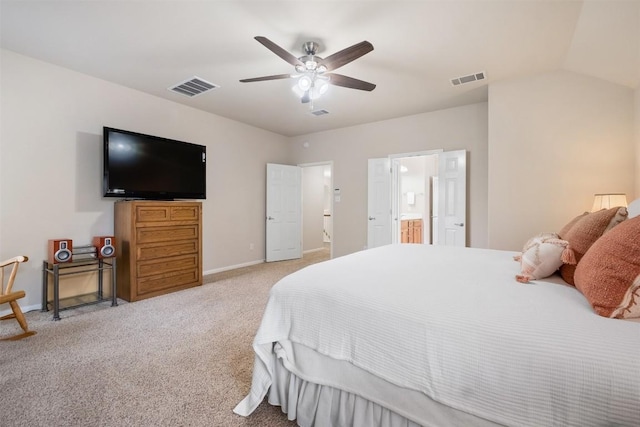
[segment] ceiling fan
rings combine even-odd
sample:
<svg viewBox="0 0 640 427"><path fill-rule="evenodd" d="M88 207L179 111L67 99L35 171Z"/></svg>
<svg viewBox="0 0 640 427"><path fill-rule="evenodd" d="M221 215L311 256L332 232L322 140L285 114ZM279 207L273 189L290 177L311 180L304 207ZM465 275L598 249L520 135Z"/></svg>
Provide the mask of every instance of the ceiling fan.
<svg viewBox="0 0 640 427"><path fill-rule="evenodd" d="M296 57L267 38L257 35L255 39L281 58L295 67L296 74L283 74L244 79L239 82L252 82L292 78L299 79L294 89L300 94L302 103L307 103L317 98L325 92L330 84L347 88L369 91L375 89L376 85L371 83L331 72L332 71L357 59L373 50L373 45L367 41L363 41L324 58L316 56L319 45L314 42L307 42L302 45L305 55Z"/></svg>

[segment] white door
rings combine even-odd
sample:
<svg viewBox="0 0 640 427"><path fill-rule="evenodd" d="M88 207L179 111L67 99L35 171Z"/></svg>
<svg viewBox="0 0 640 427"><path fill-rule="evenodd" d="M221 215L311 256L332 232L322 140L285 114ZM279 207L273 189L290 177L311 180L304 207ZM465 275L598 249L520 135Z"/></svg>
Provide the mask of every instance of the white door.
<svg viewBox="0 0 640 427"><path fill-rule="evenodd" d="M438 209L437 218L438 228L437 239L439 245L460 246L466 246L466 150L456 150L439 154L438 181Z"/></svg>
<svg viewBox="0 0 640 427"><path fill-rule="evenodd" d="M301 258L302 252L301 171L300 167L287 165L267 164L266 221L266 262Z"/></svg>
<svg viewBox="0 0 640 427"><path fill-rule="evenodd" d="M372 248L389 244L392 242L391 223L391 175L389 158L382 158L378 159L369 159L368 164L368 239L367 244L368 248Z"/></svg>

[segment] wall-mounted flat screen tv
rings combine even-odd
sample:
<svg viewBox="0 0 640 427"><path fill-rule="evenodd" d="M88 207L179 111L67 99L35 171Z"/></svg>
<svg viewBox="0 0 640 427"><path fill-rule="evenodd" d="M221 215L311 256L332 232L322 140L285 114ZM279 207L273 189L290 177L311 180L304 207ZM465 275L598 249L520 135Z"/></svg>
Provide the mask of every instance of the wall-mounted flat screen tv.
<svg viewBox="0 0 640 427"><path fill-rule="evenodd" d="M161 200L186 199L206 199L206 146L107 127L103 128L104 163L103 172L103 196L108 197Z"/></svg>

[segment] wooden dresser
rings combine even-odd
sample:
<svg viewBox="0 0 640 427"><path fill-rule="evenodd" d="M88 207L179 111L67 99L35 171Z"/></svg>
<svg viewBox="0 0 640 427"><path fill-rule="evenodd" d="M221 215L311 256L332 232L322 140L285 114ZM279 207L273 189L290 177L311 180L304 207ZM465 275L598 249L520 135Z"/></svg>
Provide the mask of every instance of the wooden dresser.
<svg viewBox="0 0 640 427"><path fill-rule="evenodd" d="M114 230L116 239L117 273L117 296L127 301L135 301L197 286L202 284L202 207L201 202L117 201L114 210Z"/></svg>

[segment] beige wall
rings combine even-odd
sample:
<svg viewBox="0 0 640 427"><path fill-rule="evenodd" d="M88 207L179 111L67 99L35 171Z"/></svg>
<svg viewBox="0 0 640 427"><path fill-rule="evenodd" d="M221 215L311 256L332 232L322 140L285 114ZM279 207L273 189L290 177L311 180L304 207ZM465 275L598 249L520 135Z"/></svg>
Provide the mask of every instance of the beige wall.
<svg viewBox="0 0 640 427"><path fill-rule="evenodd" d="M291 138L287 138L110 83L2 50L0 152L0 260L22 253L32 258L18 277L19 286L27 290L26 309L39 308L41 260L46 257L46 241L51 238L71 238L78 244L87 244L94 235L113 233L113 200L101 197L101 133L105 125L208 145L207 198L204 202L204 273L260 261L264 256L265 163L298 164L333 161L333 187L341 189L341 201L334 204L334 257L364 249L367 238L367 159L417 151L466 149L469 153L468 202L469 246L518 250L530 234L557 229L574 215L590 207L594 192L622 191L640 198L640 92L572 73L558 72L492 84L488 102Z"/></svg>
<svg viewBox="0 0 640 427"><path fill-rule="evenodd" d="M467 208L470 240L469 245L477 247L486 247L487 240L487 103L481 103L472 105L378 122L291 138L291 149L295 163L308 163L326 161L333 161L333 187L341 190L341 201L333 204L333 255L339 256L361 250L367 245L367 160L397 154L438 149L450 150L465 149L469 151L468 200Z"/></svg>
<svg viewBox="0 0 640 427"><path fill-rule="evenodd" d="M635 132L635 175L635 193L633 198L640 198L640 87L635 92L634 114Z"/></svg>
<svg viewBox="0 0 640 427"><path fill-rule="evenodd" d="M497 249L519 250L529 237L543 231L555 232L577 214L590 209L594 193L617 192L634 193L635 152L633 138L633 91L625 87L570 72L552 72L547 74L491 84L489 90L488 116L489 120L489 234L489 247Z"/></svg>
<svg viewBox="0 0 640 427"><path fill-rule="evenodd" d="M1 73L0 186L0 260L21 254L31 257L18 276L17 286L28 291L22 305L27 309L40 308L41 263L46 256L47 239L70 238L77 245L89 244L93 235L113 234L113 200L101 197L102 155L102 127L106 125L206 145L207 149L207 199L203 201L203 264L204 272L264 260L264 223L266 162L289 163L288 138L62 68L2 50ZM255 250L248 249L253 242Z"/></svg>

